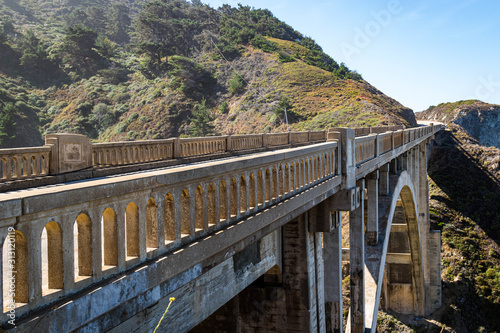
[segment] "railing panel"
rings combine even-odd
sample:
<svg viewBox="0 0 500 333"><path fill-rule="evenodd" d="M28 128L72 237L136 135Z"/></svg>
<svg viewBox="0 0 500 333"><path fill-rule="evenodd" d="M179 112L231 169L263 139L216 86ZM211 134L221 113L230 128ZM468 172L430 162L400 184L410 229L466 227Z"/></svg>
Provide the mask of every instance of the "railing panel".
<svg viewBox="0 0 500 333"><path fill-rule="evenodd" d="M367 136L356 138L355 147L355 160L357 164L362 163L376 157L376 135Z"/></svg>
<svg viewBox="0 0 500 333"><path fill-rule="evenodd" d="M130 141L120 142L102 143L92 144L92 165L96 167L124 165L129 164L147 162L152 162L171 159L173 158L173 139L168 139L164 140ZM164 147L165 153L163 154L155 154L154 150L162 146Z"/></svg>
<svg viewBox="0 0 500 333"><path fill-rule="evenodd" d="M308 142L309 140L309 132L292 132L290 133L291 143L297 143Z"/></svg>
<svg viewBox="0 0 500 333"><path fill-rule="evenodd" d="M402 145L403 145L403 138L404 132L402 131L395 131L397 132L393 132L394 140L394 148L398 147Z"/></svg>
<svg viewBox="0 0 500 333"><path fill-rule="evenodd" d="M289 143L288 141L289 135L288 133L273 133L269 134L266 134L266 145L269 146L274 146L285 145Z"/></svg>
<svg viewBox="0 0 500 333"><path fill-rule="evenodd" d="M379 154L381 154L390 151L392 148L392 133L388 132L389 133L381 134L379 136Z"/></svg>
<svg viewBox="0 0 500 333"><path fill-rule="evenodd" d="M0 149L0 182L12 180L24 179L42 176L49 175L50 165L50 158L51 148L47 146L41 147L18 148L14 149Z"/></svg>
<svg viewBox="0 0 500 333"><path fill-rule="evenodd" d="M255 135L237 135L231 136L231 150L235 151L242 150L260 148L264 146L263 143L263 135L261 134L257 134Z"/></svg>
<svg viewBox="0 0 500 333"><path fill-rule="evenodd" d="M226 137L220 136L216 137L185 138L181 139L180 140L181 157L189 157L224 152L226 151Z"/></svg>
<svg viewBox="0 0 500 333"><path fill-rule="evenodd" d="M326 131L314 131L310 132L310 141L317 141L326 140Z"/></svg>

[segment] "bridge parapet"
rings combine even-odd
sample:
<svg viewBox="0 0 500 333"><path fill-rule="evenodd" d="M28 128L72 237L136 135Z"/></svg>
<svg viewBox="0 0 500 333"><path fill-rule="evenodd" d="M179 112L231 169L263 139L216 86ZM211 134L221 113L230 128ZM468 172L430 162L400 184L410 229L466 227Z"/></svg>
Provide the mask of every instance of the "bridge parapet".
<svg viewBox="0 0 500 333"><path fill-rule="evenodd" d="M0 182L13 180L14 179L25 179L39 176L48 175L50 172L50 155L51 149L48 145L43 147L18 148L14 149L0 149Z"/></svg>
<svg viewBox="0 0 500 333"><path fill-rule="evenodd" d="M29 179L91 168L103 168L113 166L122 166L180 159L198 156L207 156L219 153L236 152L249 152L256 149L269 147L274 149L280 146L299 144L313 144L326 140L326 131L308 131L306 132L297 132L243 135L190 138L174 138L154 140L130 141L103 143L90 143L86 136L71 134L51 134L47 136L45 146L39 147L0 149L0 183L24 179ZM385 126L381 127L356 128L356 136L398 130L402 126ZM70 148L81 155L80 161L68 160L66 154ZM83 148L90 145L90 152ZM62 144L65 140L74 141Z"/></svg>

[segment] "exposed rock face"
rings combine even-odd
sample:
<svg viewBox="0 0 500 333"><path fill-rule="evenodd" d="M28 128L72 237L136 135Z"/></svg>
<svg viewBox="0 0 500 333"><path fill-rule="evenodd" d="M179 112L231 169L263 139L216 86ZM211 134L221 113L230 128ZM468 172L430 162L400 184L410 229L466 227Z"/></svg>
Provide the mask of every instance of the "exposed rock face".
<svg viewBox="0 0 500 333"><path fill-rule="evenodd" d="M458 112L456 119L452 121L459 125L473 137L477 139L479 143L484 146L494 146L500 149L500 107L491 106L488 110L481 109L465 110Z"/></svg>
<svg viewBox="0 0 500 333"><path fill-rule="evenodd" d="M417 114L417 118L423 120L435 120L449 124L452 123L457 124L481 145L486 147L491 146L500 148L500 105L494 105L472 100L473 101L462 101L454 103L444 103L435 107L431 107L423 112Z"/></svg>

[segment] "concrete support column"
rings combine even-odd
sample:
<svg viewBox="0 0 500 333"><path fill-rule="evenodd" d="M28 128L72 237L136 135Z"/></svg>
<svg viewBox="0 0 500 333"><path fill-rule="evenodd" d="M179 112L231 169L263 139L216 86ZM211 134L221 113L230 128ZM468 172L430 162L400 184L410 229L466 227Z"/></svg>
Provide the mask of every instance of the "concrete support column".
<svg viewBox="0 0 500 333"><path fill-rule="evenodd" d="M365 320L364 321L365 312L364 281L364 192L365 182L363 178L355 184L360 188L361 201L359 207L350 212L350 224L349 228L350 246L350 269L351 317L351 332L355 333L364 332Z"/></svg>
<svg viewBox="0 0 500 333"><path fill-rule="evenodd" d="M378 242L378 197L379 193L378 186L379 173L377 169L366 177L367 195L367 213L366 236L368 245L376 246Z"/></svg>
<svg viewBox="0 0 500 333"><path fill-rule="evenodd" d="M314 251L315 259L314 257L315 275L315 282L316 288L315 299L317 310L317 316L316 314L317 322L317 332L322 333L326 333L326 325L325 302L325 293L324 288L325 286L323 258L323 251L322 246L324 241L323 238L323 233L319 232L311 233L310 232L310 236L314 237Z"/></svg>
<svg viewBox="0 0 500 333"><path fill-rule="evenodd" d="M400 154L401 162L401 171L406 170L408 170L408 152L406 152L401 155Z"/></svg>
<svg viewBox="0 0 500 333"><path fill-rule="evenodd" d="M385 196L389 194L389 190L390 186L389 181L389 164L386 164L379 168L379 195L383 195Z"/></svg>
<svg viewBox="0 0 500 333"><path fill-rule="evenodd" d="M74 288L75 276L74 243L75 239L74 234L74 229L75 217L69 215L65 215L61 217L61 224L63 243L63 258L64 280L64 288L67 290L71 290Z"/></svg>
<svg viewBox="0 0 500 333"><path fill-rule="evenodd" d="M165 235L165 198L164 193L158 193L155 195L156 205L156 214L158 233L158 248L162 250L165 248L165 240L167 237L167 235Z"/></svg>
<svg viewBox="0 0 500 333"><path fill-rule="evenodd" d="M322 240L321 233L308 231L308 217L305 213L282 227L282 281L267 282L266 275L256 284L252 285L237 296L241 301L239 303L238 328L233 330L214 330L210 328L210 332L285 332L289 333L318 332L325 332L324 298L320 295L324 293L323 286L324 277L322 264L317 265L317 260L322 262Z"/></svg>
<svg viewBox="0 0 500 333"><path fill-rule="evenodd" d="M411 150L407 151L407 169L406 169L410 175L410 176L413 181L414 164L413 149L409 149Z"/></svg>
<svg viewBox="0 0 500 333"><path fill-rule="evenodd" d="M101 208L97 207L90 210L89 212L92 225L92 258L93 278L99 280L102 276L102 240L101 223L102 215Z"/></svg>
<svg viewBox="0 0 500 333"><path fill-rule="evenodd" d="M419 194L418 199L418 211L420 226L421 230L428 230L430 226L429 223L429 186L427 176L427 162L426 153L427 153L425 144L421 144L419 147L418 187Z"/></svg>
<svg viewBox="0 0 500 333"><path fill-rule="evenodd" d="M36 230L39 228L33 228L25 230L20 229L25 235L27 242L27 252L33 260L28 260L28 258L23 258L28 261L28 288L29 302L34 302L36 303L40 301L42 297L42 275L41 277L42 270L41 251L42 253L41 244L41 230ZM35 221L34 225L38 224L36 223L41 221ZM43 225L42 223L38 223L39 225Z"/></svg>
<svg viewBox="0 0 500 333"><path fill-rule="evenodd" d="M117 204L116 218L117 226L117 256L118 268L121 270L125 268L126 260L126 236L125 231L126 229L125 212L127 204L126 202L122 202Z"/></svg>
<svg viewBox="0 0 500 333"><path fill-rule="evenodd" d="M398 170L398 158L394 158L394 159L390 161L390 173L393 174L397 174Z"/></svg>
<svg viewBox="0 0 500 333"><path fill-rule="evenodd" d="M330 333L339 333L343 332L342 287L342 254L341 225L330 233L323 233L323 252L324 268L325 292L326 331ZM340 221L341 221L341 212L333 212Z"/></svg>
<svg viewBox="0 0 500 333"><path fill-rule="evenodd" d="M413 162L414 169L413 178L413 180L414 188L416 192L416 198L419 198L420 193L420 189L419 182L420 184L419 178L420 180L420 152L419 154L420 149L421 148L417 147L413 149L414 164Z"/></svg>

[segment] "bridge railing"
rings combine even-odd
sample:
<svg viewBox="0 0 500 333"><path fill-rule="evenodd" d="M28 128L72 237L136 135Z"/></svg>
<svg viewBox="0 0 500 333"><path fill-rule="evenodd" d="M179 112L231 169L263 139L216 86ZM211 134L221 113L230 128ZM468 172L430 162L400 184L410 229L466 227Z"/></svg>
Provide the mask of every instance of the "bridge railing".
<svg viewBox="0 0 500 333"><path fill-rule="evenodd" d="M48 175L50 170L50 158L51 148L46 146L42 147L21 148L13 149L0 149L0 181L9 181L13 180L24 179L46 175Z"/></svg>
<svg viewBox="0 0 500 333"><path fill-rule="evenodd" d="M121 165L156 161L174 158L173 157L173 139L168 139L166 140L157 140L121 142L101 143L92 144L92 166Z"/></svg>
<svg viewBox="0 0 500 333"><path fill-rule="evenodd" d="M203 163L85 181L32 190L20 190L13 197L7 193L0 194L0 238L3 242L2 273L0 296L4 310L0 320L6 323L10 309L14 309L17 317L83 289L94 283L130 269L149 259L174 251L253 215L264 211L316 186L323 181L335 178L340 185L339 144L334 141L270 152L260 157L242 156L233 159L216 160L208 164ZM11 271L15 271L15 281L9 283L8 276ZM249 141L239 147L245 149L256 144ZM10 258L9 244L15 244L15 252ZM221 138L214 138L210 145L220 142ZM11 287L15 289L14 299L9 292ZM197 141L184 140L185 145ZM134 152L140 147L130 145ZM148 147L149 154L156 149Z"/></svg>
<svg viewBox="0 0 500 333"><path fill-rule="evenodd" d="M51 134L44 147L39 147L8 149L0 149L0 183L20 179L26 179L80 170L87 168L98 168L164 161L221 153L244 151L268 147L276 147L297 144L315 143L326 141L326 131L309 131L307 132L297 132L245 135L221 136L193 138L174 138L158 140L131 141L90 144L84 136L67 134ZM428 131L441 128L441 124L405 130L403 126L391 126L356 128L355 133L357 137L372 136L379 133L378 152L382 153L411 141L417 136ZM374 157L375 152L374 139L362 139L357 148L356 159L358 163Z"/></svg>
<svg viewBox="0 0 500 333"><path fill-rule="evenodd" d="M296 144L315 143L326 140L326 131L309 131L307 132L298 132L204 137L192 138L172 138L168 139L98 143L91 144L86 137L81 135L65 134L52 134L47 137L45 146L41 147L6 149L0 149L0 183L13 180L24 179L57 174L89 168L98 168L156 162L222 153L235 152L270 147L276 147Z"/></svg>
<svg viewBox="0 0 500 333"><path fill-rule="evenodd" d="M364 163L381 155L423 137L441 130L441 125L433 125L431 126L421 127L406 129L402 129L383 133L378 131L378 128L373 131L369 134L365 134L361 136L357 136L355 142L355 158L356 164ZM369 133L366 130L362 131L361 130L356 133Z"/></svg>

